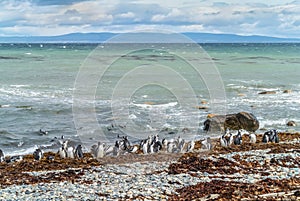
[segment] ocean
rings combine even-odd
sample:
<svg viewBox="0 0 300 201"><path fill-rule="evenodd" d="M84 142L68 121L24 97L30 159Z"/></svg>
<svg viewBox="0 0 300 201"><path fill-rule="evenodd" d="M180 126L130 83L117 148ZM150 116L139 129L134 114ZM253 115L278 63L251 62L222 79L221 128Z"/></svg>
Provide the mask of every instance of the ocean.
<svg viewBox="0 0 300 201"><path fill-rule="evenodd" d="M202 130L202 125L209 113L235 113L244 111L253 113L259 120L261 129L271 129L300 131L300 84L299 80L300 70L300 44L275 44L251 43L199 44L200 52L197 52L187 44L153 44L141 47L130 44L114 45L110 47L96 44L80 44L72 43L52 44L35 43L31 44L0 44L0 148L7 154L31 153L38 145L47 150L57 150L52 138L64 136L78 143L82 141L88 150L90 145L100 140L112 144L118 135L128 135L131 141L138 141L150 134L158 134L162 137L172 138L177 135L188 138L202 138L206 135ZM286 124L290 119L299 123L297 127L287 127ZM272 94L263 95L257 94L264 91L273 91ZM40 135L39 129L48 131L47 135ZM117 48L121 47L130 51L125 54ZM283 93L286 89L290 93Z"/></svg>

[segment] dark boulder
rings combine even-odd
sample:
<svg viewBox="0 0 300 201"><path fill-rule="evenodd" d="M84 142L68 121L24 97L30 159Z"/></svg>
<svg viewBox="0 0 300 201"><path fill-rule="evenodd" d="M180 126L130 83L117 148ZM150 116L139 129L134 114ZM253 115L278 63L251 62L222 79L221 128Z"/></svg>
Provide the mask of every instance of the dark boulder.
<svg viewBox="0 0 300 201"><path fill-rule="evenodd" d="M204 123L204 130L210 132L224 132L227 128L232 130L236 130L243 129L251 132L255 132L259 127L259 123L256 117L251 113L243 112L242 112L235 114L221 115L217 115L207 119Z"/></svg>

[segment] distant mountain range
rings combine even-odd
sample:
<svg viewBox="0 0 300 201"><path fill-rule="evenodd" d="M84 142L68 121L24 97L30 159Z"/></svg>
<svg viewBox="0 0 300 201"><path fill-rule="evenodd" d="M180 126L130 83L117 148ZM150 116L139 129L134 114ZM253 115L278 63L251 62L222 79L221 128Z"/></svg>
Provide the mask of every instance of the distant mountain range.
<svg viewBox="0 0 300 201"><path fill-rule="evenodd" d="M116 33L108 33L104 32L102 33L73 33L64 35L54 36L39 36L17 37L3 37L5 36L0 37L0 43L100 43L105 41L119 34ZM280 38L264 36L255 35L249 36L244 36L232 34L222 34L200 33L181 33L197 43L300 43L300 38Z"/></svg>

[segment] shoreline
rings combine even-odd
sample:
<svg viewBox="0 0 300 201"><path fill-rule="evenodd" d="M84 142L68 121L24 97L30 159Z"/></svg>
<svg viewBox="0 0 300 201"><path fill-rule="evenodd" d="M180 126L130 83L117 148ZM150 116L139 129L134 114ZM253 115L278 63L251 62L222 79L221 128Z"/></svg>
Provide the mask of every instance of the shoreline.
<svg viewBox="0 0 300 201"><path fill-rule="evenodd" d="M279 133L280 141L279 145L271 143L265 144L261 143L261 134L257 136L258 142L254 144L249 144L247 135L242 137L244 142L241 146L223 147L219 146L218 139L213 139L214 146L212 151L200 150L201 143L197 141L194 153L176 154L160 154L138 155L133 154L116 157L106 157L98 161L92 158L90 154L85 154L85 159L60 159L58 155L53 161L47 161L45 156L41 161L34 161L32 155L26 155L23 161L8 164L0 163L0 199L11 200L24 200L35 197L39 200L61 200L65 199L80 200L84 198L95 199L113 200L117 199L122 200L177 200L202 198L206 200L212 199L221 200L251 200L255 199L266 200L286 199L293 200L299 199L300 181L299 175L300 141L300 133ZM46 157L55 153L45 153Z"/></svg>

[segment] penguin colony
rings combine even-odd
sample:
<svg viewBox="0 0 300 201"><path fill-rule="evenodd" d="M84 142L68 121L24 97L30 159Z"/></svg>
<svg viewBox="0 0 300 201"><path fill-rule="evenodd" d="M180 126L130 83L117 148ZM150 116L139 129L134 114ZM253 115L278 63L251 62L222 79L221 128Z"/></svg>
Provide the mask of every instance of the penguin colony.
<svg viewBox="0 0 300 201"><path fill-rule="evenodd" d="M179 136L175 139L165 139L160 140L158 135L150 135L145 139L141 140L138 145L132 145L129 140L127 136L120 136L118 135L114 145L108 145L103 142L99 142L91 147L90 151L93 157L97 159L100 159L106 156L115 156L124 155L130 153L141 153L145 154L164 153L180 153L193 152L195 145L195 140L187 141ZM65 158L80 159L84 157L82 144L80 144L75 147L69 145L69 141L64 139L63 135L60 140L60 147L58 151L59 158ZM220 145L223 147L228 147L234 145L242 145L242 134L241 130L238 130L237 134L233 135L229 130L225 130L227 131L220 137ZM273 129L264 133L262 139L262 143L279 143L279 139L277 130ZM23 158L23 156L19 156L5 157L3 152L0 148L0 162L8 162L6 163L21 161ZM41 148L37 148L33 153L33 157L36 161L41 160L44 156L43 150ZM208 150L212 149L211 137L209 137L201 141L202 148ZM248 133L250 143L256 143L256 137L255 133ZM48 156L46 160L54 160L54 156Z"/></svg>
<svg viewBox="0 0 300 201"><path fill-rule="evenodd" d="M227 131L220 137L220 145L223 147L228 147L232 145L241 145L242 143L242 133L239 129L236 135L233 135L229 130L225 130ZM270 142L275 143L279 143L279 139L277 130L273 129L264 133L262 138L262 142L264 143L268 143ZM250 143L254 144L257 140L256 134L254 133L248 133Z"/></svg>

